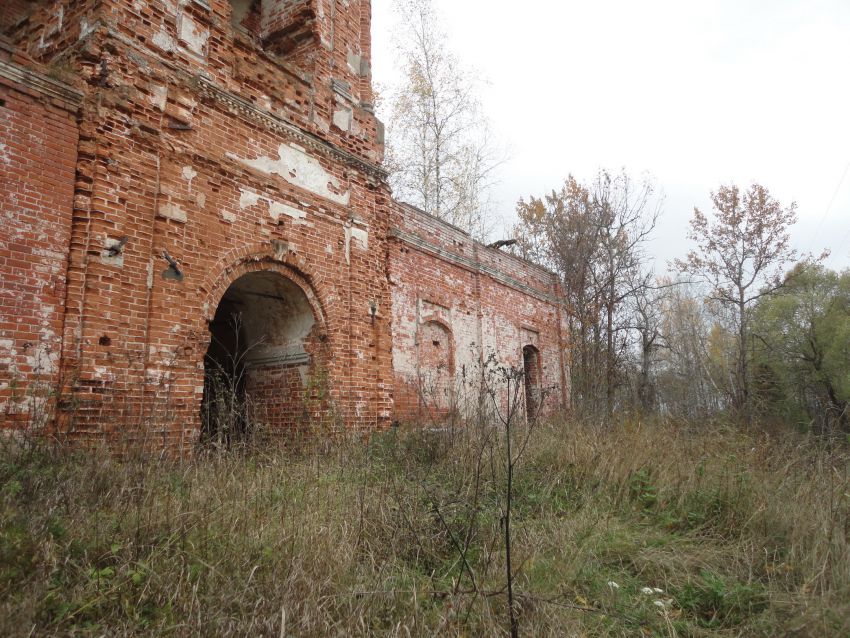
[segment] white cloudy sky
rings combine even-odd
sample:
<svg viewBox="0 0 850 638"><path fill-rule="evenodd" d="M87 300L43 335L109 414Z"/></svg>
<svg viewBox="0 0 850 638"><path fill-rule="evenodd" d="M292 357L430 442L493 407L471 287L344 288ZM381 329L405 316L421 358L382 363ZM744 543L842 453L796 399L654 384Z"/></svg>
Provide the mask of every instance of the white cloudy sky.
<svg viewBox="0 0 850 638"><path fill-rule="evenodd" d="M511 151L496 194L502 216L510 223L519 196L539 195L559 186L568 173L589 180L599 167L626 168L633 176L648 170L665 192L664 215L652 247L663 270L666 261L687 252L686 227L694 206L710 210L709 192L722 183L762 183L783 203L797 202L800 220L791 233L800 251L831 250L830 267L850 268L850 0L525 0L521 2L474 0L435 0L457 56L484 77L483 99L490 122ZM394 76L390 37L394 20L390 0L373 0L373 63L375 80L386 85Z"/></svg>

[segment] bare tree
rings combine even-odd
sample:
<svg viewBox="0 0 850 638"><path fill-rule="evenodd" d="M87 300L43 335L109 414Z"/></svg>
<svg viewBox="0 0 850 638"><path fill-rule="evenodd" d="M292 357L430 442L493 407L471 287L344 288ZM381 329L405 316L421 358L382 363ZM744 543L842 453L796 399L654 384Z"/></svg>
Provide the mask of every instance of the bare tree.
<svg viewBox="0 0 850 638"><path fill-rule="evenodd" d="M568 177L561 189L543 197L519 201L517 209L519 223L515 229L520 255L546 265L560 275L565 292L574 347L571 367L573 407L585 412L597 410L603 401L608 415L613 412L616 390L620 381L619 367L625 354L627 340L625 333L632 328L631 317L626 316L627 301L652 283L652 278L645 270L646 261L645 246L659 216L661 199L655 197L655 186L649 178L634 181L624 171L616 175L601 169L590 185L581 184L573 175Z"/></svg>
<svg viewBox="0 0 850 638"><path fill-rule="evenodd" d="M606 171L601 171L593 183L592 194L597 213L603 262L599 272L602 276L593 282L602 292L605 313L606 355L606 406L608 415L613 414L617 366L617 336L625 327L615 325L615 317L622 303L652 286L652 275L644 270L646 258L644 250L645 244L656 224L660 211L660 201L653 202L654 184L647 178L636 184L625 172L614 176Z"/></svg>
<svg viewBox="0 0 850 638"><path fill-rule="evenodd" d="M790 246L788 228L796 222L796 204L784 207L770 195L765 187L754 183L744 193L735 185L721 187L711 195L715 212L711 222L698 208L694 209L689 237L698 247L690 252L685 260L676 260L676 266L683 272L695 276L709 287L709 295L711 299L729 310L736 330L736 365L732 390L733 404L741 419L750 423L750 391L748 341L750 334L750 308L758 299L773 292L783 285L782 275L786 264L796 258L796 253Z"/></svg>
<svg viewBox="0 0 850 638"><path fill-rule="evenodd" d="M448 48L447 39L431 0L396 0L395 6L400 24L395 42L402 79L398 86L387 91L386 100L389 118L386 163L395 196L467 231L477 238L483 238L490 230L490 192L501 155L493 141L476 92L476 81Z"/></svg>

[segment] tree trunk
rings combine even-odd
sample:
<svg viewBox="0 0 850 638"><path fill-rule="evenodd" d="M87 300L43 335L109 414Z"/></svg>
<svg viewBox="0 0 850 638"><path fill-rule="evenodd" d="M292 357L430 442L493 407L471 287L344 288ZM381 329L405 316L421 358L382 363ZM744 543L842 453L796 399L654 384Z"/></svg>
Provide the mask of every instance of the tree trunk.
<svg viewBox="0 0 850 638"><path fill-rule="evenodd" d="M748 365L746 345L747 332L746 317L745 291L739 287L738 310L739 314L738 355L738 372L737 405L736 407L741 421L749 428L751 425L751 415L749 403L749 392Z"/></svg>

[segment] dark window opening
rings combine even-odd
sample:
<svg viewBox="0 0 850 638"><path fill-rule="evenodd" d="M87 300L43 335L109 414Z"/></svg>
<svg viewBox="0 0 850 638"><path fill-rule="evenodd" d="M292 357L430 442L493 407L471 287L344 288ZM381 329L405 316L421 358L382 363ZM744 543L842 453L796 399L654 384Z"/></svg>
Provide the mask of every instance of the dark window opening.
<svg viewBox="0 0 850 638"><path fill-rule="evenodd" d="M535 419L540 409L541 399L541 390L540 386L541 376L541 372L540 355L538 349L532 345L528 345L523 348L523 365L526 407L526 414L528 419Z"/></svg>

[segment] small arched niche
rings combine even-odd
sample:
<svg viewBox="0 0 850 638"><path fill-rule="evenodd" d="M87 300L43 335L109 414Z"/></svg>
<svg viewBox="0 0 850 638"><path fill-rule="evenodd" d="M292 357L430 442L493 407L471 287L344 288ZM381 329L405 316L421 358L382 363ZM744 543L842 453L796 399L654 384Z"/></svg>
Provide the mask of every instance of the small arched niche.
<svg viewBox="0 0 850 638"><path fill-rule="evenodd" d="M451 409L453 401L454 359L452 334L448 327L437 321L430 320L420 325L418 351L419 382L421 398L428 408L444 411Z"/></svg>
<svg viewBox="0 0 850 638"><path fill-rule="evenodd" d="M243 275L231 284L220 301L213 319L209 324L210 344L204 360L205 378L201 416L204 440L226 444L254 433L257 429L277 430L296 425L303 416L303 390L315 367L319 331L315 314L306 294L299 285L277 272L259 271Z"/></svg>
<svg viewBox="0 0 850 638"><path fill-rule="evenodd" d="M541 385L541 378L542 374L540 356L539 350L533 345L527 345L523 347L523 366L526 413L527 419L532 419L536 417L539 411L542 398Z"/></svg>

